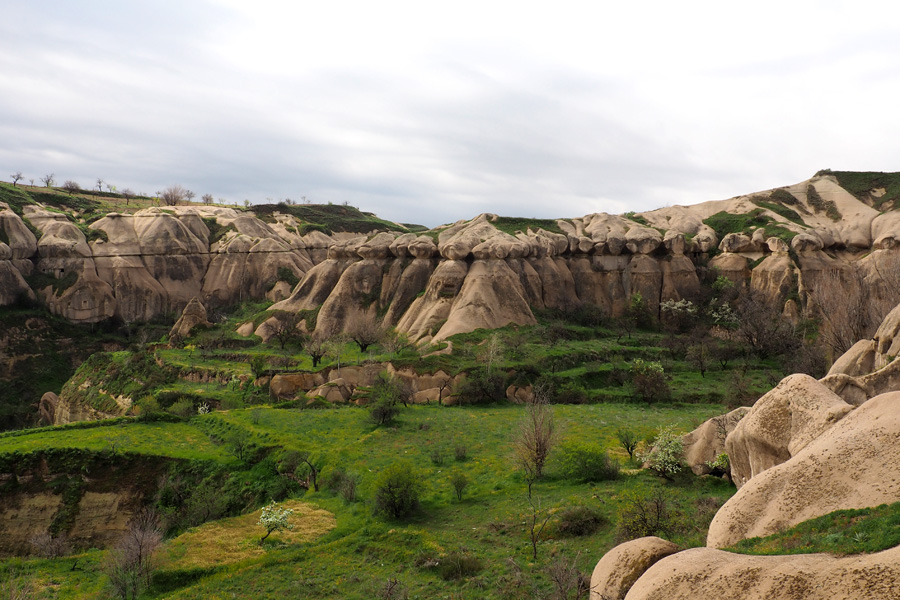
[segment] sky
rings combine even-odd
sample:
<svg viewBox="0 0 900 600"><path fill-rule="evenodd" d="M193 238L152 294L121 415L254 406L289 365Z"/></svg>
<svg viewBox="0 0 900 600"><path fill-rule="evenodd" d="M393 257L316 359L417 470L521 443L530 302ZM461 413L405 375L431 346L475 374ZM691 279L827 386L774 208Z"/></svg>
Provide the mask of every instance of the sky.
<svg viewBox="0 0 900 600"><path fill-rule="evenodd" d="M726 198L803 181L820 169L900 171L900 3L858 1L635 2L467 2L169 0L11 0L0 23L0 170L0 180L18 171L38 182L46 173L90 187L99 178L116 187L151 194L175 184L237 204L284 200L347 203L391 220L435 226L487 212L532 218L575 217L596 212L620 213Z"/></svg>

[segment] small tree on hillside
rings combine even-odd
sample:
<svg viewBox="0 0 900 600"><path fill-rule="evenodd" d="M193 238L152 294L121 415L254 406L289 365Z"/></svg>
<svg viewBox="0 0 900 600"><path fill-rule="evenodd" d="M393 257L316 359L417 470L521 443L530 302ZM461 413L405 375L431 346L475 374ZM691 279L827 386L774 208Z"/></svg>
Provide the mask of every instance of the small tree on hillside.
<svg viewBox="0 0 900 600"><path fill-rule="evenodd" d="M262 526L266 530L266 534L260 539L260 543L276 531L289 530L293 529L293 525L289 519L294 512L292 509L281 507L273 500L269 504L262 509L260 518L257 524Z"/></svg>
<svg viewBox="0 0 900 600"><path fill-rule="evenodd" d="M206 194L205 194L201 197L202 201L206 204L212 204L214 199L213 195L208 193Z"/></svg>
<svg viewBox="0 0 900 600"><path fill-rule="evenodd" d="M80 185L76 182L71 180L66 180L61 188L71 195L81 191Z"/></svg>
<svg viewBox="0 0 900 600"><path fill-rule="evenodd" d="M137 515L116 547L108 556L103 568L108 576L115 595L124 600L135 600L145 588L149 587L151 578L155 567L154 556L162 541L162 534L157 513L150 509L145 509Z"/></svg>
<svg viewBox="0 0 900 600"><path fill-rule="evenodd" d="M23 179L23 175L21 171L18 171L10 175L11 178L14 186L14 188L17 184L17 182Z"/></svg>
<svg viewBox="0 0 900 600"><path fill-rule="evenodd" d="M282 351L287 344L302 339L300 332L297 327L300 319L298 315L289 311L276 311L274 314L274 320L269 324L272 336L279 344Z"/></svg>
<svg viewBox="0 0 900 600"><path fill-rule="evenodd" d="M536 389L531 400L527 402L524 414L520 423L514 440L514 444L517 460L524 471L528 488L528 497L531 498L531 488L534 482L542 477L544 466L557 439L552 410L545 392L540 389Z"/></svg>
<svg viewBox="0 0 900 600"><path fill-rule="evenodd" d="M412 466L407 463L393 463L379 474L375 486L375 508L376 512L390 518L399 519L408 515L419 506L419 498L423 490L422 479Z"/></svg>
<svg viewBox="0 0 900 600"><path fill-rule="evenodd" d="M312 367L316 368L328 351L328 347L325 339L320 335L314 333L304 341L304 349L310 356L312 360Z"/></svg>
<svg viewBox="0 0 900 600"><path fill-rule="evenodd" d="M370 415L375 424L382 425L390 423L400 413L399 404L407 405L411 392L401 379L393 377L385 371L381 371L369 391L369 397L371 408Z"/></svg>
<svg viewBox="0 0 900 600"><path fill-rule="evenodd" d="M46 188L47 187L52 187L52 186L54 182L54 175L55 174L51 173L40 178L41 182L43 182Z"/></svg>
<svg viewBox="0 0 900 600"><path fill-rule="evenodd" d="M124 198L126 202L126 207L129 203L130 199L134 197L135 193L129 188L124 188L120 193L120 195Z"/></svg>

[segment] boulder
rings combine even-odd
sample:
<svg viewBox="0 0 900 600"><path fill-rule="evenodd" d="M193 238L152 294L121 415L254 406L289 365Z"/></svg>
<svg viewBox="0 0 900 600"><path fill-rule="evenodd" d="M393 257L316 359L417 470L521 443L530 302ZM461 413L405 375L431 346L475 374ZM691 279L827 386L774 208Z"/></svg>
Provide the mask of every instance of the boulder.
<svg viewBox="0 0 900 600"><path fill-rule="evenodd" d="M900 547L877 553L839 557L823 554L780 556L753 556L736 554L709 548L693 548L664 558L650 567L631 588L626 600L892 600L900 597Z"/></svg>
<svg viewBox="0 0 900 600"><path fill-rule="evenodd" d="M605 554L594 568L590 583L590 600L623 600L636 581L651 567L660 560L681 550L677 545L657 537L644 537L620 544Z"/></svg>
<svg viewBox="0 0 900 600"><path fill-rule="evenodd" d="M801 373L785 377L776 387L759 399L727 437L725 447L730 460L733 481L739 488L764 471L789 459L846 415L853 407L812 377Z"/></svg>
<svg viewBox="0 0 900 600"><path fill-rule="evenodd" d="M871 373L874 369L877 345L875 341L866 339L859 341L840 357L835 361L828 373L829 376L833 375L842 374L855 377Z"/></svg>
<svg viewBox="0 0 900 600"><path fill-rule="evenodd" d="M633 254L651 254L659 247L662 242L662 236L657 230L647 227L638 226L629 229L625 235L626 248Z"/></svg>
<svg viewBox="0 0 900 600"><path fill-rule="evenodd" d="M274 398L290 398L295 396L298 391L307 391L326 384L325 378L320 372L314 373L300 373L278 374L274 375L271 380L269 385L270 393Z"/></svg>
<svg viewBox="0 0 900 600"><path fill-rule="evenodd" d="M866 508L896 501L900 493L900 480L897 476L897 465L900 461L900 392L892 392L872 398L819 435L784 463L772 467L751 478L718 512L711 523L706 544L711 547L726 547L746 538L769 535L810 519L838 510Z"/></svg>
<svg viewBox="0 0 900 600"><path fill-rule="evenodd" d="M205 306L194 296L186 306L181 315L172 328L169 333L170 338L177 337L184 338L190 335L191 331L198 326L210 326L211 324L207 319L207 312Z"/></svg>
<svg viewBox="0 0 900 600"><path fill-rule="evenodd" d="M714 461L721 453L725 452L725 441L728 435L733 431L740 421L751 409L747 407L740 407L730 412L707 420L694 430L683 436L684 460L696 475L709 474L710 469L707 463Z"/></svg>

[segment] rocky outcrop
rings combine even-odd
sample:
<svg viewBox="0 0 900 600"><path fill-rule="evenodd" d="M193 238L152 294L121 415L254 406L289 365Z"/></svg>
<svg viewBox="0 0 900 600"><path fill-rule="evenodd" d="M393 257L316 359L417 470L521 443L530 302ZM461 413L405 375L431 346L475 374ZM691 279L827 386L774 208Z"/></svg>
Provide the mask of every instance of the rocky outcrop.
<svg viewBox="0 0 900 600"><path fill-rule="evenodd" d="M784 379L772 390L760 398L726 438L725 449L730 459L732 479L739 488L758 474L789 459L841 419L853 408L821 383L807 375L795 374Z"/></svg>
<svg viewBox="0 0 900 600"><path fill-rule="evenodd" d="M733 431L744 416L752 409L748 407L740 407L726 414L711 418L683 437L683 456L685 464L690 467L695 474L699 475L708 474L711 470L709 464L725 451L725 444L727 436Z"/></svg>
<svg viewBox="0 0 900 600"><path fill-rule="evenodd" d="M735 554L710 548L694 548L664 558L651 567L630 589L626 600L888 600L900 597L900 547L877 553L842 557L820 554L781 556L751 556Z"/></svg>
<svg viewBox="0 0 900 600"><path fill-rule="evenodd" d="M210 326L211 324L207 319L207 310L195 296L187 305L178 320L169 332L169 338L182 338L187 337L194 328L198 326Z"/></svg>
<svg viewBox="0 0 900 600"><path fill-rule="evenodd" d="M862 508L896 501L900 490L900 482L896 475L900 452L900 392L892 392L872 399L848 414L814 438L809 440L786 461L760 472L746 482L715 516L709 530L707 545L711 547L724 547L746 538L767 535L839 509ZM838 412L825 409L810 422L807 432L826 425L830 417L843 411L835 402ZM741 422L746 422L753 417L752 413Z"/></svg>

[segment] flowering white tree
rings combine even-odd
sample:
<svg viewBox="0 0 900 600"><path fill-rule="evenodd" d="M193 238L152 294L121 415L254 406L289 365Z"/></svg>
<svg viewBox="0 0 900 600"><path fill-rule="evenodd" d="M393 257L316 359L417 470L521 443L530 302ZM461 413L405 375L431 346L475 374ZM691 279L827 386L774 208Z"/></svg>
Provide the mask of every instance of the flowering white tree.
<svg viewBox="0 0 900 600"><path fill-rule="evenodd" d="M278 506L273 499L267 506L263 507L258 524L262 526L266 529L267 533L261 538L260 543L266 539L270 534L276 531L293 529L293 525L288 519L295 512L291 509Z"/></svg>

